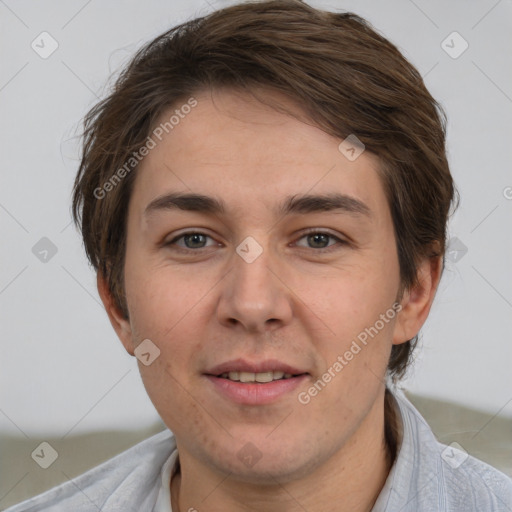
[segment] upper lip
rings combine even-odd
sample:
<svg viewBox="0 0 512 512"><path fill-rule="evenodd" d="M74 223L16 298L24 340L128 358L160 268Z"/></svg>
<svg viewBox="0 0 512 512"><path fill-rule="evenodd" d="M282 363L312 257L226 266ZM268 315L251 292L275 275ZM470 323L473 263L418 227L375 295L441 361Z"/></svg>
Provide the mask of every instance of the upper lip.
<svg viewBox="0 0 512 512"><path fill-rule="evenodd" d="M291 366L275 359L268 359L264 361L256 362L252 362L239 358L216 365L205 372L207 374L217 376L222 374L236 371L240 372L259 373L274 371L281 371L288 374L297 375L303 374L307 372L296 367Z"/></svg>

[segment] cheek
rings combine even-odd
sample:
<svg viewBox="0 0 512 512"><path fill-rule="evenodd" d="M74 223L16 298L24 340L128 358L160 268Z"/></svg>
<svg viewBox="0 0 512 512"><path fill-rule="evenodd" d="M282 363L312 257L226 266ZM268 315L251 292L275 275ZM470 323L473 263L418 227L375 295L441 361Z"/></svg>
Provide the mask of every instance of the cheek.
<svg viewBox="0 0 512 512"><path fill-rule="evenodd" d="M148 366L138 362L141 377L148 395L165 423L180 431L180 420L172 413L178 409L182 417L188 418L187 422L199 422L202 415L199 406L186 390L192 390L191 371L194 367L194 355L198 353L200 343L198 333L199 322L203 321L207 313L204 308L205 303L200 301L204 294L204 290L195 288L193 279L162 269L148 270L137 272L134 265L127 264L126 287L132 332L135 344L145 339L150 339L160 350L159 356Z"/></svg>
<svg viewBox="0 0 512 512"><path fill-rule="evenodd" d="M198 279L186 269L174 269L170 267L152 267L146 263L137 264L135 258L131 262L127 260L125 275L125 285L132 326L140 335L163 340L172 339L173 331L182 333L188 324L188 318L204 297L207 290L212 287L209 283L207 278Z"/></svg>
<svg viewBox="0 0 512 512"><path fill-rule="evenodd" d="M391 349L393 331L396 320L396 312L393 308L398 287L398 264L394 269L392 261L380 261L376 260L338 275L338 279L331 280L328 285L315 289L309 294L311 309L319 316L326 327L324 336L313 337L316 349L321 356L322 368L319 369L322 375L330 371L336 374L332 388L333 393L326 394L323 398L341 404L353 403L353 397L360 397L366 393L372 393L374 383L376 389L385 373Z"/></svg>
<svg viewBox="0 0 512 512"><path fill-rule="evenodd" d="M307 295L307 304L316 315L322 320L333 336L339 339L348 340L376 322L394 303L398 286L398 279L390 272L381 271L376 264L365 268L361 267L357 272L353 269L333 277L323 286L311 283ZM381 330L389 329L389 323L386 328Z"/></svg>

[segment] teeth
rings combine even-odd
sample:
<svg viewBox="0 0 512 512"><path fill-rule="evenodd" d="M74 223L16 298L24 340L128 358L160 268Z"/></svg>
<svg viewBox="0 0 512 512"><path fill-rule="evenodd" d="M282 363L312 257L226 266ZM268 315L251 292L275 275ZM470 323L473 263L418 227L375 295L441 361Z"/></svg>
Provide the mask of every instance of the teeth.
<svg viewBox="0 0 512 512"><path fill-rule="evenodd" d="M273 371L256 373L248 372L241 372L233 371L228 373L224 373L220 376L223 378L226 378L233 381L239 381L245 383L252 382L265 383L284 378L287 379L292 377L292 374L281 372L283 371Z"/></svg>
<svg viewBox="0 0 512 512"><path fill-rule="evenodd" d="M239 374L239 378L240 382L255 382L257 373L256 375L255 373L245 372L240 372ZM258 375L262 375L260 374L258 374Z"/></svg>
<svg viewBox="0 0 512 512"><path fill-rule="evenodd" d="M274 376L272 371L268 372L255 374L255 378L256 382L264 383L273 381L274 380Z"/></svg>

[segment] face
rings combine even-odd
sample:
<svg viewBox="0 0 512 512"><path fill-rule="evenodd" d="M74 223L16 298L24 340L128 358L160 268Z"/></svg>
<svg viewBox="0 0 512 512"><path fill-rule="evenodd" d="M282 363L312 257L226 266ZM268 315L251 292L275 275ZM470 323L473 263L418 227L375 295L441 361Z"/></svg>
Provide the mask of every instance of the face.
<svg viewBox="0 0 512 512"><path fill-rule="evenodd" d="M365 425L384 389L383 380L392 344L410 339L394 308L400 283L396 244L390 212L374 155L364 152L352 162L338 149L341 141L312 126L263 105L247 94L225 90L194 95L198 103L148 154L138 169L128 213L125 285L130 320L117 324L118 333L130 354L146 338L161 352L149 366L138 362L144 385L159 414L176 436L179 452L200 464L252 481L276 476L283 482L322 464L349 443ZM265 93L293 109L291 101L275 93Z"/></svg>

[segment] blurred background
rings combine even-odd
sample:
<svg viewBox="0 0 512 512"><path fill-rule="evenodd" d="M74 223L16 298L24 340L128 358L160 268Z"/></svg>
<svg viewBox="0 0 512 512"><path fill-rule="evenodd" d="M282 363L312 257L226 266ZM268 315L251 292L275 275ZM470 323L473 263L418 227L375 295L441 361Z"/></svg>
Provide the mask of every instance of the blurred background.
<svg viewBox="0 0 512 512"><path fill-rule="evenodd" d="M135 360L126 353L110 325L97 294L95 280L70 217L70 191L78 167L80 123L86 112L108 92L114 76L142 44L176 24L237 2L217 0L61 1L0 0L0 129L2 148L0 155L0 223L2 236L0 278L0 509L76 475L164 428L142 385ZM512 21L512 1L370 0L309 0L309 5L335 11L352 11L364 17L396 45L419 70L431 92L448 113L448 154L452 172L461 195L461 205L451 221L445 272L429 318L423 331L414 367L402 384L442 442L457 441L465 450L512 475L512 236L512 187L511 154L507 136L512 135L512 55L509 50ZM45 471L30 456L43 440L50 443L60 455L53 465Z"/></svg>

